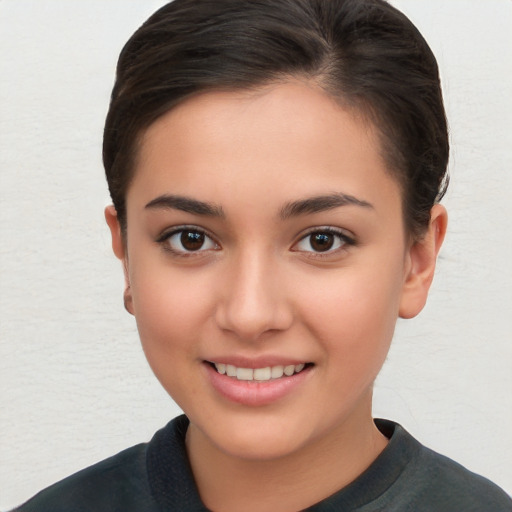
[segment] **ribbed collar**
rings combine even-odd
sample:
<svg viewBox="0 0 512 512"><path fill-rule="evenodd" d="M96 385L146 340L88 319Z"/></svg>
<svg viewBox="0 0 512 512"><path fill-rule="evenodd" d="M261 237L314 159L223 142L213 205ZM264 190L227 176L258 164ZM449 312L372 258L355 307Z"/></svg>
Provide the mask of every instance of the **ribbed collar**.
<svg viewBox="0 0 512 512"><path fill-rule="evenodd" d="M157 432L147 447L147 465L149 482L153 496L163 511L204 512L208 510L201 501L193 476L185 448L185 436L190 421L183 415L174 419L165 427ZM322 501L306 510L313 512L338 512L342 510L355 510L375 500L385 493L401 475L409 461L420 451L421 445L399 425L388 420L376 419L375 423L379 429L390 441L384 450L365 472L349 485Z"/></svg>

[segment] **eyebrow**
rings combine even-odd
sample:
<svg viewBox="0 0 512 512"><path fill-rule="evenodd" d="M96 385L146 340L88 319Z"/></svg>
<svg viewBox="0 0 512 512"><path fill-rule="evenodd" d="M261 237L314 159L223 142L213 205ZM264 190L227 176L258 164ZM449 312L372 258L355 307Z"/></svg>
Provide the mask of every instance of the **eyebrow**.
<svg viewBox="0 0 512 512"><path fill-rule="evenodd" d="M225 217L223 208L212 203L205 202L183 196L164 194L150 201L145 207L147 209L174 209L201 216L216 217Z"/></svg>
<svg viewBox="0 0 512 512"><path fill-rule="evenodd" d="M348 205L353 205L365 208L373 209L373 205L366 201L357 198L353 196L341 193L332 194L317 196L291 202L285 205L280 212L280 217L284 220L296 216L317 213Z"/></svg>

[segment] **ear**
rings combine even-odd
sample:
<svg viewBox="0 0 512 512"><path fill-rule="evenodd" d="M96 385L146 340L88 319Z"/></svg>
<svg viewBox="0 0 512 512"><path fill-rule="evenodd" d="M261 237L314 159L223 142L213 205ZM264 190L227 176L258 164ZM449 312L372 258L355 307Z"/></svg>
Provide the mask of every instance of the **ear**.
<svg viewBox="0 0 512 512"><path fill-rule="evenodd" d="M125 280L124 303L125 308L130 314L134 315L133 306L133 302L130 284L128 266L128 261L125 244L123 238L122 232L117 213L113 205L105 207L105 218L111 232L112 244L112 248L115 255L122 261Z"/></svg>
<svg viewBox="0 0 512 512"><path fill-rule="evenodd" d="M430 222L427 231L422 239L413 243L410 247L406 256L406 272L399 309L399 316L402 318L411 318L417 315L424 307L427 299L429 289L433 279L438 254L445 236L447 227L447 213L445 208L441 204L437 204L432 208Z"/></svg>

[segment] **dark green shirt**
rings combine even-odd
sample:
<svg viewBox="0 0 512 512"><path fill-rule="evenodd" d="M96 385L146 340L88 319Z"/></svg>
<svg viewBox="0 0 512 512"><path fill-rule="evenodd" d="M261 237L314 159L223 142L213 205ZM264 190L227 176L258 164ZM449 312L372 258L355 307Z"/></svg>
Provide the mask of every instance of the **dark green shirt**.
<svg viewBox="0 0 512 512"><path fill-rule="evenodd" d="M156 433L149 443L137 445L71 476L44 490L15 511L24 512L180 512L207 511L199 496L188 461L185 446L185 436L189 420L181 415ZM390 441L385 449L368 469L348 486L308 509L315 512L339 512L343 511L378 512L512 512L512 500L499 488L484 478L470 472L455 462L424 447L398 424L384 420L376 420L377 426Z"/></svg>

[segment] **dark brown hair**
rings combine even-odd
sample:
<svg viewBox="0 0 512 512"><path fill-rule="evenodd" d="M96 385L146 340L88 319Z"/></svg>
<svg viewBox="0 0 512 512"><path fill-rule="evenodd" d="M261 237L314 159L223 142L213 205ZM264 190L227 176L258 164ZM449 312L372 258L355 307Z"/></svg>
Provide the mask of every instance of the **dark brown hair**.
<svg viewBox="0 0 512 512"><path fill-rule="evenodd" d="M175 0L158 10L132 36L121 52L104 133L103 159L110 192L123 229L127 227L125 197L136 166L138 138L149 125L184 99L203 91L248 89L294 77L314 80L331 96L347 107L356 109L378 128L387 165L402 187L405 226L414 238L419 238L430 220L430 207L444 195L448 179L446 172L449 150L447 127L436 60L427 43L407 17L383 0Z"/></svg>

